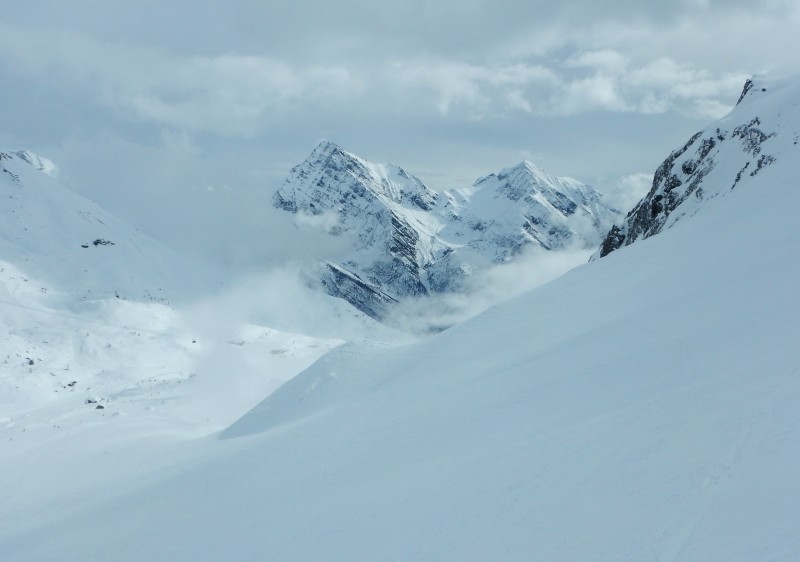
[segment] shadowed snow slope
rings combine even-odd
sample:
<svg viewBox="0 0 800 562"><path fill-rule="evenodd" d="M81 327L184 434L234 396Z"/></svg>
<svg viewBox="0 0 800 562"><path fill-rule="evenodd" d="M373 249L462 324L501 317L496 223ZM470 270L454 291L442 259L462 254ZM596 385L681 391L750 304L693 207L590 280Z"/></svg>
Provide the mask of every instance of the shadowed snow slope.
<svg viewBox="0 0 800 562"><path fill-rule="evenodd" d="M798 150L761 170L753 182L729 192L661 234L621 249L437 336L405 347L380 351L353 346L338 348L284 386L216 438L137 453L97 428L97 441L118 457L84 465L88 474L97 473L97 488L77 498L44 483L42 495L18 499L12 491L0 515L0 551L11 560L83 560L113 557L117 560L657 560L714 561L791 560L800 552L800 481L795 474L800 458L800 370L796 353L800 271L797 253L800 225L784 212L800 206ZM113 479L108 471L143 457L142 475L123 470ZM43 470L27 460L30 479ZM77 459L63 446L51 454Z"/></svg>

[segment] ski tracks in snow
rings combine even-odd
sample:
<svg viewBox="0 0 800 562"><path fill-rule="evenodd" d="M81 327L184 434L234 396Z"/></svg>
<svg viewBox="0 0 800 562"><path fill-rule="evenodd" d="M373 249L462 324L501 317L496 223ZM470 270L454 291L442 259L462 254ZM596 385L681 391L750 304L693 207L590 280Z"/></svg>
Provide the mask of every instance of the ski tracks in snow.
<svg viewBox="0 0 800 562"><path fill-rule="evenodd" d="M729 450L715 465L710 468L701 485L696 498L685 517L674 528L664 531L662 538L662 544L655 558L658 562L678 562L684 559L684 555L704 517L727 484L734 476L747 448L768 424L769 412L764 406L766 400L762 400L746 418L746 422L734 444Z"/></svg>

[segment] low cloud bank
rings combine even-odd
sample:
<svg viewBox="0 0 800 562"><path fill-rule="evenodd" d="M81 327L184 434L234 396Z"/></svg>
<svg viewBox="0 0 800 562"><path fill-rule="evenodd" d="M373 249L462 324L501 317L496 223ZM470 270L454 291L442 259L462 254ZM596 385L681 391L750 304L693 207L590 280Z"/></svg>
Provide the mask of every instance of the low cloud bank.
<svg viewBox="0 0 800 562"><path fill-rule="evenodd" d="M562 275L571 269L587 261L593 250L569 249L561 251L548 251L536 248L526 251L511 263L499 265L476 274L470 282L466 291L459 293L433 295L403 301L393 310L386 323L401 330L417 335L435 333L464 321L499 303L542 285Z"/></svg>

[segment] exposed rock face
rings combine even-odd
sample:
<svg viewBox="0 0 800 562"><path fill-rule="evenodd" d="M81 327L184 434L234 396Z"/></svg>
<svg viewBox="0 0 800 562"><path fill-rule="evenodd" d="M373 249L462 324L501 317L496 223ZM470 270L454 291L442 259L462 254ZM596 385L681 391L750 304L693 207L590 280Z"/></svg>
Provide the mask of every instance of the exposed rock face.
<svg viewBox="0 0 800 562"><path fill-rule="evenodd" d="M381 318L396 299L436 292L459 291L475 271L514 259L524 247L535 245L547 250L556 250L574 246L594 247L599 243L602 235L619 215L618 211L603 203L601 193L573 179L551 177L529 162L482 178L469 188L437 193L399 167L389 164L374 164L345 151L333 143L323 141L306 161L292 169L288 178L274 196L274 206L297 215L303 222L324 225L328 236L348 236L356 241L351 254L335 263L326 256L318 256L325 264L321 280L328 293L345 299L372 317Z"/></svg>
<svg viewBox="0 0 800 562"><path fill-rule="evenodd" d="M769 89L764 78L746 81L737 105L730 114L705 130L697 133L682 147L672 152L656 171L650 191L627 215L621 223L611 228L593 259L604 256L635 241L652 236L673 225L683 217L694 214L709 200L729 192L774 163L791 138L788 134L782 139L778 139L781 119L764 99Z"/></svg>
<svg viewBox="0 0 800 562"><path fill-rule="evenodd" d="M321 282L331 296L345 299L358 309L374 318L381 318L386 315L391 305L398 301L377 288L365 282L356 275L332 263L324 263L321 278Z"/></svg>
<svg viewBox="0 0 800 562"><path fill-rule="evenodd" d="M333 143L323 142L312 153L306 161L292 169L288 178L274 197L274 205L289 212L310 217L328 216L328 235L336 236L346 233L358 240L353 254L338 268L375 287L386 287L388 292L397 297L425 294L428 290L423 278L423 269L445 251L447 246L435 236L440 226L431 211L436 205L439 196L420 181L397 166L374 164L344 151ZM333 282L329 279L325 285L331 293L341 297L344 290L332 290Z"/></svg>

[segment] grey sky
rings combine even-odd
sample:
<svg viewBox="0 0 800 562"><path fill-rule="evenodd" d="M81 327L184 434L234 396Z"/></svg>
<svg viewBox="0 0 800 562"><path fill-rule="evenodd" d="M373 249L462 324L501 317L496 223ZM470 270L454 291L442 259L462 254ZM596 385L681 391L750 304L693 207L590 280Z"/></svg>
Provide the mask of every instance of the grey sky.
<svg viewBox="0 0 800 562"><path fill-rule="evenodd" d="M772 0L758 2L698 0L646 2L629 0L572 2L449 0L437 2L299 1L182 1L30 0L4 4L0 24L0 106L4 108L0 144L32 149L58 162L64 181L147 230L180 244L212 237L222 254L259 223L259 208L289 171L324 137L371 160L396 162L436 188L472 182L476 177L530 158L553 174L574 176L608 190L633 184L652 171L671 149L732 106L747 75L759 73L794 73L800 70L800 2ZM248 208L235 227L226 226L243 204ZM162 226L170 219L184 222L182 230Z"/></svg>

